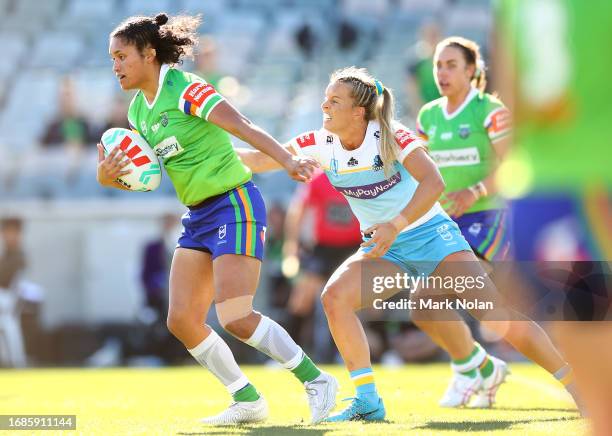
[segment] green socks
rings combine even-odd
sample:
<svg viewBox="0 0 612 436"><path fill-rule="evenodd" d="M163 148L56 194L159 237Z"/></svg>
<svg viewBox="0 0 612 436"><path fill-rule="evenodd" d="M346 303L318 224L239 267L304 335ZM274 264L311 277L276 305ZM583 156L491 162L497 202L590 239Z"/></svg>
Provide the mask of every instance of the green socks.
<svg viewBox="0 0 612 436"><path fill-rule="evenodd" d="M310 382L317 378L321 373L321 372L312 361L309 357L304 354L303 358L299 365L290 371L303 383Z"/></svg>
<svg viewBox="0 0 612 436"><path fill-rule="evenodd" d="M234 401L239 402L252 402L257 400L261 397L253 385L249 383L244 387L237 391L232 394Z"/></svg>

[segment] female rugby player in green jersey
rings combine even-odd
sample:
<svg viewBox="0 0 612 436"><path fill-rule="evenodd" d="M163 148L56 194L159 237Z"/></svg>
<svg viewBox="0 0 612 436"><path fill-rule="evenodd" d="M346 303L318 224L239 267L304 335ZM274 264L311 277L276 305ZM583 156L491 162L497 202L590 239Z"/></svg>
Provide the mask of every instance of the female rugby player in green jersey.
<svg viewBox="0 0 612 436"><path fill-rule="evenodd" d="M485 92L486 80L485 66L478 45L473 41L460 37L450 37L438 43L434 56L434 75L442 97L427 104L420 110L417 121L418 132L427 143L429 152L439 169L446 183L445 193L441 202L447 212L455 221L476 255L486 262L505 259L510 246L507 231L508 212L503 202L496 194L495 172L508 146L511 129L511 118L508 110L498 98ZM553 374L567 386L571 383L570 369L543 331L536 324L511 320L505 338L525 355ZM487 408L495 398L481 390L472 405ZM449 391L466 376L456 371ZM488 374L486 367L480 370L486 382ZM420 323L419 327L428 331L427 323ZM438 341L448 341L453 338L437 338ZM449 407L457 404L443 400ZM493 321L483 324L492 327Z"/></svg>
<svg viewBox="0 0 612 436"><path fill-rule="evenodd" d="M131 127L144 137L162 161L182 203L189 208L182 220L184 228L171 265L168 327L201 365L208 369L227 387L235 402L221 414L202 420L210 424L233 424L262 421L269 415L266 403L239 368L228 346L215 331L204 323L213 300L220 325L237 338L269 356L291 371L305 386L314 423L323 420L334 407L337 384L334 378L318 369L281 326L269 318L253 310L253 297L257 286L263 254L266 219L265 207L261 195L251 180L251 171L244 166L234 151L228 133L240 138L270 156L296 180L309 180L316 164L312 159L293 156L268 134L253 124L228 103L212 86L196 75L173 68L191 49L196 40L195 31L200 22L198 17L179 16L169 20L165 13L153 17L130 17L111 32L109 51L113 64L113 70L123 90L137 90L127 114ZM99 145L98 181L105 186L121 188L114 179L125 173L126 156L116 148L106 158Z"/></svg>

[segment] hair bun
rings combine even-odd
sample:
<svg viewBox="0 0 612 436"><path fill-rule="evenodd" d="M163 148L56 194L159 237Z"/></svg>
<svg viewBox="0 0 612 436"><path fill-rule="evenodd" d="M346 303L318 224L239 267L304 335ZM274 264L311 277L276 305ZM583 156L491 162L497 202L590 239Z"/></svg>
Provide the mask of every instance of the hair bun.
<svg viewBox="0 0 612 436"><path fill-rule="evenodd" d="M154 19L155 23L159 26L161 26L167 23L168 21L168 16L164 13L159 13L161 14L157 14Z"/></svg>

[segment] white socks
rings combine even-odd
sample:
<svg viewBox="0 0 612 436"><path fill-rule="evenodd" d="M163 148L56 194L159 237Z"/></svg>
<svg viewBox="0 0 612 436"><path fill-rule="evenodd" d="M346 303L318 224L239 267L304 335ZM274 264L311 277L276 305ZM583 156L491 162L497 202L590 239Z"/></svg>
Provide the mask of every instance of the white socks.
<svg viewBox="0 0 612 436"><path fill-rule="evenodd" d="M251 337L243 342L255 348L280 363L286 368L291 370L297 367L302 361L304 354L302 350L289 335L284 328L271 319L262 315L261 319Z"/></svg>
<svg viewBox="0 0 612 436"><path fill-rule="evenodd" d="M249 382L238 366L230 349L223 339L212 329L211 332L202 342L192 349L188 349L189 353L193 356L198 363L210 370L221 382L228 390L232 394L237 391L246 386Z"/></svg>

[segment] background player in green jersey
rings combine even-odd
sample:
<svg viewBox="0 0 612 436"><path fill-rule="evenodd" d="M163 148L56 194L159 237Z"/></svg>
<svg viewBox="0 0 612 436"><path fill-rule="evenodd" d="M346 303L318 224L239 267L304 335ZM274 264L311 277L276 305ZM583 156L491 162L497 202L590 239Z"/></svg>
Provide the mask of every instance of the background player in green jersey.
<svg viewBox="0 0 612 436"><path fill-rule="evenodd" d="M199 18L186 16L169 19L164 13L153 17L132 17L123 22L111 33L109 50L114 70L123 90L138 89L127 112L130 123L147 141L162 161L182 203L190 209L182 218L184 228L171 265L168 327L201 365L209 369L228 389L235 401L226 411L202 421L212 424L232 424L265 420L268 412L266 403L239 368L227 344L204 322L214 299L219 323L231 334L274 359L291 371L306 386L313 423L325 418L335 405L336 379L318 369L281 326L269 318L253 310L253 298L258 282L265 236L265 207L259 191L251 181L251 171L242 164L233 149L228 132L249 143L281 164L294 179L304 181L309 179L316 164L311 159L294 157L267 133L253 124L222 98L212 86L197 76L173 68L191 49L196 40L195 30L199 24ZM120 188L114 179L125 172L125 155L116 148L107 158L99 151L98 179L101 184Z"/></svg>
<svg viewBox="0 0 612 436"><path fill-rule="evenodd" d="M514 256L525 266L530 261L562 271L568 279L551 283L544 274L523 274L531 279L526 297L536 299L544 292L568 295L563 304L577 311L558 310L552 317L545 304L541 309L555 320L552 331L575 371L577 387L583 401L587 416L593 421L592 433L599 436L612 434L612 371L612 326L610 322L612 238L612 151L610 140L612 133L612 105L610 101L610 44L612 40L612 1L552 0L535 2L527 0L504 0L497 2L499 15L498 28L500 43L497 70L504 74L500 83L507 86L508 103L516 115L516 132L508 158L500 170L500 189L512 199ZM583 321L567 323L569 317Z"/></svg>
<svg viewBox="0 0 612 436"><path fill-rule="evenodd" d="M446 184L445 199L441 203L456 222L477 256L486 261L506 259L510 243L507 233L507 210L502 200L498 197L495 179L497 167L506 153L511 129L510 113L499 99L485 92L486 80L485 65L478 46L474 41L459 37L450 37L438 43L434 57L434 75L442 97L427 104L421 109L417 121L419 133L427 141L430 154L438 166ZM506 331L505 338L518 350L553 374L567 386L571 383L570 369L542 329L533 322L509 321L505 330L500 323L490 321L483 324L497 331ZM454 371L454 376L448 391L440 404L457 407L464 396L452 395L457 386L468 385L470 375ZM480 407L489 407L494 398L481 392L472 405ZM490 370L483 366L480 370L486 383ZM416 322L425 331L431 330L427 322ZM446 342L456 338L438 338L437 341Z"/></svg>

